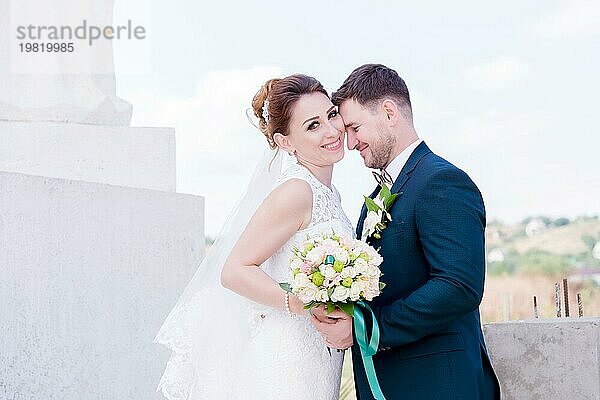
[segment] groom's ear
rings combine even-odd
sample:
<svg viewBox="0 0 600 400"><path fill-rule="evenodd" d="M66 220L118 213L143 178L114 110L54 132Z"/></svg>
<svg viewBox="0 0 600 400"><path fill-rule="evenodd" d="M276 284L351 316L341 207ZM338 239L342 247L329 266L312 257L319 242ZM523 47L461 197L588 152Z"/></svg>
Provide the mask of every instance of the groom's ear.
<svg viewBox="0 0 600 400"><path fill-rule="evenodd" d="M383 110L383 112L387 114L387 118L390 122L390 126L395 126L398 122L398 120L401 116L400 111L396 103L393 100L387 99L383 101L381 106Z"/></svg>

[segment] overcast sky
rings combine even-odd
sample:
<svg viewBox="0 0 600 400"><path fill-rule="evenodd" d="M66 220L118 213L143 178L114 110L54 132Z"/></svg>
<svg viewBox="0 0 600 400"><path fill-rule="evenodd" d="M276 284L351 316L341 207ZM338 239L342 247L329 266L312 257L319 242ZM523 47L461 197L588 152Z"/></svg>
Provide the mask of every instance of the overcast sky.
<svg viewBox="0 0 600 400"><path fill-rule="evenodd" d="M178 192L206 196L206 234L214 236L254 170L252 163L267 145L260 133L247 122L245 112L255 91L268 78L300 72L316 76L329 90L335 90L355 67L368 62L382 63L397 70L410 88L417 131L435 152L469 173L483 193L489 219L496 218L511 222L529 215L572 216L600 213L600 182L598 175L600 141L596 118L600 88L600 1L515 1L493 2L469 1L386 1L218 2L116 0L114 25L128 21L146 26L147 40L134 42L114 41L118 94L133 105L133 126L167 126L176 128ZM342 194L345 209L353 222L358 217L363 195L370 192L375 184L358 154L348 154L334 171L334 183Z"/></svg>

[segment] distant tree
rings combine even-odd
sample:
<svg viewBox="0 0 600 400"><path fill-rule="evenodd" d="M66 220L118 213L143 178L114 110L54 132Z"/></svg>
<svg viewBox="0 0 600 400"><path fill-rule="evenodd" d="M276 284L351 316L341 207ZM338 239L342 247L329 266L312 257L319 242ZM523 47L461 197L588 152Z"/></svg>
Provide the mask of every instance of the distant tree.
<svg viewBox="0 0 600 400"><path fill-rule="evenodd" d="M593 268L600 267L600 260L593 257L591 253L587 251L582 253L577 254L570 257L573 261L572 260L573 265L577 268Z"/></svg>
<svg viewBox="0 0 600 400"><path fill-rule="evenodd" d="M572 269L573 269L573 265L564 257L540 250L530 250L523 255L519 261L518 269L524 273L533 275L540 274L553 277L562 275Z"/></svg>
<svg viewBox="0 0 600 400"><path fill-rule="evenodd" d="M567 218L562 217L557 219L556 219L553 224L557 227L564 226L568 225L570 222L571 221Z"/></svg>
<svg viewBox="0 0 600 400"><path fill-rule="evenodd" d="M521 224L525 225L529 223L530 222L535 218L533 217L529 216L531 217L527 217L521 221Z"/></svg>
<svg viewBox="0 0 600 400"><path fill-rule="evenodd" d="M508 275L512 275L515 273L517 266L516 262L509 260L505 260L501 262L488 263L487 268L487 273L493 276Z"/></svg>
<svg viewBox="0 0 600 400"><path fill-rule="evenodd" d="M518 263L520 256L515 250L511 249L506 253L503 261L499 262L487 263L487 274L497 276L502 275L514 275L517 269Z"/></svg>
<svg viewBox="0 0 600 400"><path fill-rule="evenodd" d="M497 227L502 227L505 225L503 221L499 219L495 218L493 219L492 219L487 222L487 226L490 227L494 226Z"/></svg>
<svg viewBox="0 0 600 400"><path fill-rule="evenodd" d="M552 224L553 220L552 218L545 216L540 216L542 215L538 216L530 216L523 219L521 223L523 224L527 224L533 220L536 219L538 219L545 223L547 225L548 225Z"/></svg>
<svg viewBox="0 0 600 400"><path fill-rule="evenodd" d="M581 236L581 240L585 243L586 246L589 250L591 252L596 244L598 240L595 237L588 234L585 234Z"/></svg>
<svg viewBox="0 0 600 400"><path fill-rule="evenodd" d="M581 215L583 216L579 216L574 219L574 222L581 222L592 221L596 221L600 218L599 217L598 215Z"/></svg>
<svg viewBox="0 0 600 400"><path fill-rule="evenodd" d="M517 231L509 237L507 237L505 241L508 243L514 242L518 240L519 239L527 237L525 229L525 226L523 226L522 229L521 229Z"/></svg>

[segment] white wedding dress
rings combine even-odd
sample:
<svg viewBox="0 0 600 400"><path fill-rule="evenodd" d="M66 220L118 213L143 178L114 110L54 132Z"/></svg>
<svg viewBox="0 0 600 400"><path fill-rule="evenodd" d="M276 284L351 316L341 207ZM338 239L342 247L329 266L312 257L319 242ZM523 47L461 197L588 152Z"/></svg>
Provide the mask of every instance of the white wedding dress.
<svg viewBox="0 0 600 400"><path fill-rule="evenodd" d="M176 321L183 318L175 316L174 328L166 327L170 334L156 340L170 347L173 353L159 385L164 396L171 400L229 399L266 400L272 399L301 400L309 399L338 400L344 354L335 350L329 352L323 338L311 323L308 315L292 317L282 310L247 301L248 331L238 335L243 346L238 346L235 351L215 350L211 352L210 346L202 349L202 356L189 356L200 341L218 342L219 338L216 334L207 339L207 332L196 334L188 331L201 331L211 324L210 317L200 322L183 323ZM309 184L313 193L312 217L309 225L304 229L295 233L279 250L263 263L260 267L277 282L287 282L289 278L289 263L293 246L299 246L310 236L334 231L339 235L354 236L352 225L342 209L340 196L336 188L332 190L318 180L302 165L294 163L283 170L273 188L290 179L301 179ZM200 313L201 302L192 300L181 312L189 317ZM211 298L211 293L201 293L196 297ZM224 333L228 328L219 328ZM181 345L188 342L192 345Z"/></svg>
<svg viewBox="0 0 600 400"><path fill-rule="evenodd" d="M322 337L316 330L306 315L292 318L284 311L253 303L250 312L252 338L241 360L242 365L238 398L249 399L311 399L338 400L343 358L343 353L332 350L330 354ZM303 166L297 164L285 170L279 183L295 178L308 182L313 192L312 218L307 228L297 232L272 256L262 264L261 268L277 282L285 282L289 280L289 260L294 246L301 247L307 236L334 231L339 235L353 236L353 228L342 208L339 194L333 186L333 191L319 181Z"/></svg>

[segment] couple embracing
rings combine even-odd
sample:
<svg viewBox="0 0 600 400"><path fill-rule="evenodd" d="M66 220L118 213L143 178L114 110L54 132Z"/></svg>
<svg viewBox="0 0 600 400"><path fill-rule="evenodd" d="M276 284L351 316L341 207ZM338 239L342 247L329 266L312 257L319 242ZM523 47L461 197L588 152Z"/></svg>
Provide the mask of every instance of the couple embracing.
<svg viewBox="0 0 600 400"><path fill-rule="evenodd" d="M415 132L409 92L404 81L395 71L377 63L357 67L331 97L316 79L300 74L267 81L253 98L252 110L269 145L247 189L216 241L154 340L173 350L158 388L169 400L230 399L338 399L344 351L351 348L358 399L447 400L499 400L499 385L487 355L478 308L483 296L485 268L485 207L480 192L466 173L431 151ZM385 288L367 304L370 311L361 322L378 341L368 364L357 342L356 321L346 313L320 305L307 310L301 297L282 289L280 283L290 280L290 257L309 237L329 233L362 240L377 249L383 260L380 267ZM373 232L366 204L355 227L342 209L340 195L332 182L333 166L343 158L345 149L359 151L367 168L376 170L372 199L377 199L382 189L396 196L384 213L390 217Z"/></svg>

